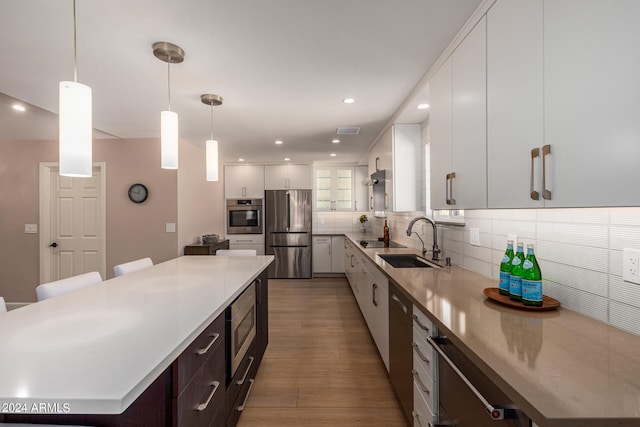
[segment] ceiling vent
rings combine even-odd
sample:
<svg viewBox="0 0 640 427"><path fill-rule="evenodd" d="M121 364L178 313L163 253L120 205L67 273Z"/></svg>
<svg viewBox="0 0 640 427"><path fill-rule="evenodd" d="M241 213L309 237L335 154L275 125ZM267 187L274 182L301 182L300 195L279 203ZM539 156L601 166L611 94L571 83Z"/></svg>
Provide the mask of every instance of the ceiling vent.
<svg viewBox="0 0 640 427"><path fill-rule="evenodd" d="M358 135L361 128L357 127L338 127L336 133L339 135Z"/></svg>

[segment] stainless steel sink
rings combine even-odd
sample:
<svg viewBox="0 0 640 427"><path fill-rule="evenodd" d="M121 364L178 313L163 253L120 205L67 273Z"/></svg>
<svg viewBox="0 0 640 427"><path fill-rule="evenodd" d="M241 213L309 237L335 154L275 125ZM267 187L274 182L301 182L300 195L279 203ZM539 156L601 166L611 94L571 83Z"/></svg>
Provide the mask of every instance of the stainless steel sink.
<svg viewBox="0 0 640 427"><path fill-rule="evenodd" d="M382 248L384 247L384 243L383 241L373 240L360 240L359 243L362 247L367 248ZM393 242L390 242L389 248L405 248L407 247Z"/></svg>
<svg viewBox="0 0 640 427"><path fill-rule="evenodd" d="M395 268L439 268L439 266L431 263L419 256L414 254L379 254L377 255L390 265Z"/></svg>

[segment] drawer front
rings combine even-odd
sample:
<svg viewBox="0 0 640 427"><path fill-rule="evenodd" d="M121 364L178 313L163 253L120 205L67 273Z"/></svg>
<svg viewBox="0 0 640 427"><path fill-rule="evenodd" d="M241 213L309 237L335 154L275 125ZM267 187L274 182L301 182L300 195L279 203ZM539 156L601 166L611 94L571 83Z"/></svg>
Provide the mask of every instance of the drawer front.
<svg viewBox="0 0 640 427"><path fill-rule="evenodd" d="M438 392L437 388L437 384L427 372L419 367L418 368L414 367L412 371L414 389L418 391L427 404L431 412L435 412L434 409L437 408L437 396Z"/></svg>
<svg viewBox="0 0 640 427"><path fill-rule="evenodd" d="M219 348L224 349L225 327L224 312L209 325L177 359L177 368L174 372L174 398L181 394L196 373L210 356L214 352Z"/></svg>
<svg viewBox="0 0 640 427"><path fill-rule="evenodd" d="M412 414L413 416L413 427L431 427L432 423L434 422L435 416L428 405L420 391L420 387L417 385L414 379L414 410Z"/></svg>
<svg viewBox="0 0 640 427"><path fill-rule="evenodd" d="M258 368L259 362L254 350L256 347L254 342L248 354L248 355L239 368L237 374L229 385L228 389L226 411L228 415L226 427L235 427L249 398L254 383Z"/></svg>
<svg viewBox="0 0 640 427"><path fill-rule="evenodd" d="M377 285L387 293L389 292L388 278L371 262L365 259L362 262L365 268L372 277Z"/></svg>
<svg viewBox="0 0 640 427"><path fill-rule="evenodd" d="M413 339L412 344L414 356L414 369L419 367L422 369L432 378L436 378L437 367L436 364L436 355L435 351L422 337L414 324L413 333Z"/></svg>
<svg viewBox="0 0 640 427"><path fill-rule="evenodd" d="M434 325L432 321L428 319L426 315L419 309L415 306L413 306L413 320L414 328L418 329L425 342L427 337L436 336L436 330Z"/></svg>
<svg viewBox="0 0 640 427"><path fill-rule="evenodd" d="M417 350L414 346L413 355L413 369L417 370L424 373L429 379L431 381L437 378L437 366L435 361L430 361L426 362L423 357L423 354L420 353L420 346Z"/></svg>
<svg viewBox="0 0 640 427"><path fill-rule="evenodd" d="M224 346L218 346L206 361L194 375L193 379L177 399L177 427L189 427L208 426L210 422L220 410L224 411L225 381L226 377L225 364L225 355Z"/></svg>

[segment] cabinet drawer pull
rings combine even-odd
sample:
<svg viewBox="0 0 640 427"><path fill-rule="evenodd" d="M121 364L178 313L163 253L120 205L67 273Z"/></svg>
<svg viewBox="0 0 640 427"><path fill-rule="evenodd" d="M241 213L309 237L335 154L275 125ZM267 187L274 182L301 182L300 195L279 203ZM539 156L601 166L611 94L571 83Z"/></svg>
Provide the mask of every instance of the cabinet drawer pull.
<svg viewBox="0 0 640 427"><path fill-rule="evenodd" d="M539 192L534 190L534 159L538 157L539 157L540 153L539 152L539 148L535 148L531 150L531 155L530 178L530 198L533 200L539 200Z"/></svg>
<svg viewBox="0 0 640 427"><path fill-rule="evenodd" d="M200 349L196 352L199 355L203 355L207 353L208 351L213 345L217 340L219 338L220 334L216 333L214 333L210 336L212 339L209 344L205 347Z"/></svg>
<svg viewBox="0 0 640 427"><path fill-rule="evenodd" d="M551 153L551 145L544 145L542 148L542 187L543 197L546 201L551 199L551 191L546 188L546 156Z"/></svg>
<svg viewBox="0 0 640 427"><path fill-rule="evenodd" d="M215 394L218 388L220 383L218 381L214 381L209 385L213 387L213 389L204 403L199 404L196 408L197 411L204 411L208 406Z"/></svg>
<svg viewBox="0 0 640 427"><path fill-rule="evenodd" d="M417 315L412 315L413 319L419 327L427 332L430 332L430 328L428 326L421 323Z"/></svg>
<svg viewBox="0 0 640 427"><path fill-rule="evenodd" d="M243 385L249 372L254 361L254 357L250 355L249 360L249 364L241 380L239 380L235 383L238 385Z"/></svg>
<svg viewBox="0 0 640 427"><path fill-rule="evenodd" d="M377 287L378 287L376 283L373 283L372 286L372 301L373 305L377 307L378 306L378 302L376 300L376 291Z"/></svg>
<svg viewBox="0 0 640 427"><path fill-rule="evenodd" d="M456 203L455 199L453 197L453 180L456 176L455 172L452 172L446 175L446 204L451 205L455 205Z"/></svg>
<svg viewBox="0 0 640 427"><path fill-rule="evenodd" d="M413 342L412 345L416 353L419 357L421 360L430 365L430 359L425 356L420 349L416 342Z"/></svg>
<svg viewBox="0 0 640 427"><path fill-rule="evenodd" d="M249 379L249 387L247 391L247 393L241 405L237 407L237 411L241 413L244 409L247 401L251 392L253 385L255 381L254 379Z"/></svg>
<svg viewBox="0 0 640 427"><path fill-rule="evenodd" d="M422 391L430 395L430 389L424 384L419 375L417 371L418 370L413 369L412 372L414 378L418 384Z"/></svg>
<svg viewBox="0 0 640 427"><path fill-rule="evenodd" d="M404 312L406 314L408 314L408 310L407 308L398 297L394 294L391 295L392 300L396 302L401 308Z"/></svg>

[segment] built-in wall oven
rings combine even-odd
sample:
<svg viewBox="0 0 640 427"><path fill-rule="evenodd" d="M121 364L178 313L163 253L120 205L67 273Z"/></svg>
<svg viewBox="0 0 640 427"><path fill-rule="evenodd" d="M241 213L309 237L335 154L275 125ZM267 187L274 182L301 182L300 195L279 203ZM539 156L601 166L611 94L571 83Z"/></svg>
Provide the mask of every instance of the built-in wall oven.
<svg viewBox="0 0 640 427"><path fill-rule="evenodd" d="M229 380L235 375L236 371L243 360L253 341L256 335L256 298L255 281L228 307L226 314L227 326L228 342L227 355L228 359L227 368L228 370L227 375Z"/></svg>
<svg viewBox="0 0 640 427"><path fill-rule="evenodd" d="M262 234L263 230L263 203L262 199L226 199L226 214L227 234Z"/></svg>

